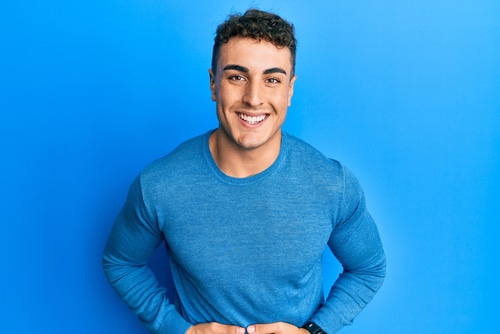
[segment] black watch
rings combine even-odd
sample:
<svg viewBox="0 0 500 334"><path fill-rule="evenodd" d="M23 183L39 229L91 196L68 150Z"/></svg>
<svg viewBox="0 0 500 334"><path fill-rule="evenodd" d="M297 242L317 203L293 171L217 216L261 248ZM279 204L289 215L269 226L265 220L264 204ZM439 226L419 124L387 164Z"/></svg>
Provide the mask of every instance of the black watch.
<svg viewBox="0 0 500 334"><path fill-rule="evenodd" d="M308 322L301 327L309 331L310 334L328 334L316 324L313 322Z"/></svg>

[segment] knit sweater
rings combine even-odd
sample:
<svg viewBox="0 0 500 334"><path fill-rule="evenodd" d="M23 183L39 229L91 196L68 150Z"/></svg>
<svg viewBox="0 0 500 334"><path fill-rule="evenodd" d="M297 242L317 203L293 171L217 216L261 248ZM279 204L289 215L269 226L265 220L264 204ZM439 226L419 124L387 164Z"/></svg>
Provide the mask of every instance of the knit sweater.
<svg viewBox="0 0 500 334"><path fill-rule="evenodd" d="M271 166L259 174L245 178L236 178L225 175L216 165L209 150L208 141L211 131L182 144L169 154L146 167L132 184L126 202L114 224L104 251L103 266L109 282L128 306L153 333L184 334L192 324L214 322L245 327L251 324L285 322L301 327L306 321L313 321L330 334L349 324L371 299L381 285L385 274L385 257L377 229L366 207L362 190L354 175L338 162L327 158L306 143L283 132L279 156ZM180 304L176 305L165 296L166 288L160 285L147 265L149 259L162 242L166 243L173 279ZM342 265L343 269L325 301L322 284L322 253L328 246Z"/></svg>

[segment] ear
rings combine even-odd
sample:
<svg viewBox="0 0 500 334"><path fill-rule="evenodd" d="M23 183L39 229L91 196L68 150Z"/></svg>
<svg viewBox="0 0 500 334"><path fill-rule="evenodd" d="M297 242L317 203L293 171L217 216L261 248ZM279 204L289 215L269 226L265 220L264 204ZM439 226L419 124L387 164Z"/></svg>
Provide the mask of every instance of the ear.
<svg viewBox="0 0 500 334"><path fill-rule="evenodd" d="M291 106L291 102L294 91L294 84L297 77L294 75L290 81L289 85L288 98L288 106Z"/></svg>
<svg viewBox="0 0 500 334"><path fill-rule="evenodd" d="M212 101L216 101L216 91L215 76L211 68L207 71L209 72L210 82L210 89L212 94L211 97Z"/></svg>

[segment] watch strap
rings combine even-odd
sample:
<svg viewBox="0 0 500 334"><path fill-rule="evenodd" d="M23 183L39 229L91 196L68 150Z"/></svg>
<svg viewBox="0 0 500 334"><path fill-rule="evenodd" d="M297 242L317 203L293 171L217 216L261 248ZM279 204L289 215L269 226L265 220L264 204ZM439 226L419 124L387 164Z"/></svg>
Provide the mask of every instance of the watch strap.
<svg viewBox="0 0 500 334"><path fill-rule="evenodd" d="M308 322L301 327L309 331L310 334L327 334L323 329L319 327L316 323L312 322Z"/></svg>

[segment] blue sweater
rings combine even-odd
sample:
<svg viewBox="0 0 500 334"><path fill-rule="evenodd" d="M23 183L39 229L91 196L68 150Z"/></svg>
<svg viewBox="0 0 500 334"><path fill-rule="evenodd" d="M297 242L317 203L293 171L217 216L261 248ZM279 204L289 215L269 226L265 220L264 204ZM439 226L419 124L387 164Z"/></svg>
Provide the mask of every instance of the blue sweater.
<svg viewBox="0 0 500 334"><path fill-rule="evenodd" d="M349 324L370 300L382 284L385 273L385 257L376 226L366 208L362 190L353 174L336 161L329 159L301 140L283 132L281 151L275 162L265 171L247 178L233 178L222 173L211 156L208 144L209 132L182 144L168 155L150 164L131 185L127 200L115 222L104 251L103 266L108 279L121 298L152 332L182 334L193 324L215 322L245 327L254 323L287 322L300 327L307 321L313 321L330 334ZM167 246L174 282L180 305L176 307L165 295L165 288L161 287L146 264L150 257L164 240ZM322 253L327 245L344 268L325 301L322 287Z"/></svg>

